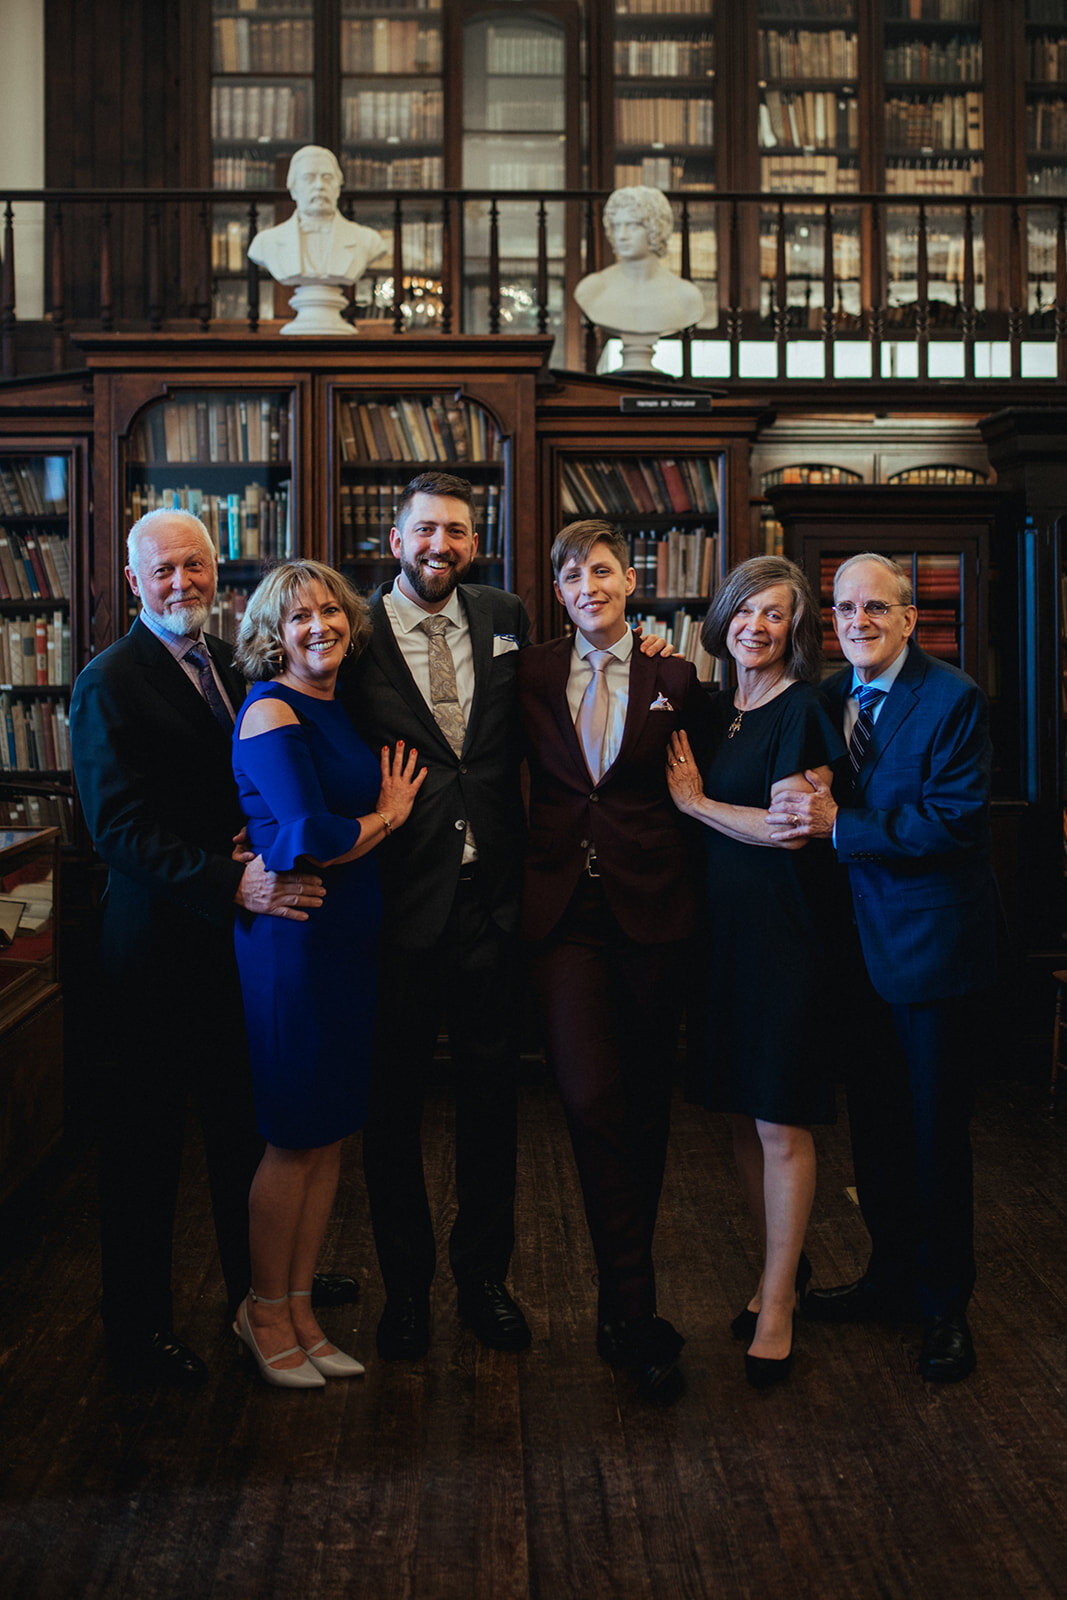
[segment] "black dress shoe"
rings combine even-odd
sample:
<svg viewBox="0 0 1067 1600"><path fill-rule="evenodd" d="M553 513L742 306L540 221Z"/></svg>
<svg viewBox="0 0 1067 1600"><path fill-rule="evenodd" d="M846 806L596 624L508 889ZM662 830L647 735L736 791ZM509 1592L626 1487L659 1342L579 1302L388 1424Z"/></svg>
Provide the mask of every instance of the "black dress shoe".
<svg viewBox="0 0 1067 1600"><path fill-rule="evenodd" d="M523 1313L502 1282L487 1280L458 1286L457 1303L459 1316L483 1344L492 1349L508 1351L521 1351L531 1344L531 1332Z"/></svg>
<svg viewBox="0 0 1067 1600"><path fill-rule="evenodd" d="M965 1315L958 1313L933 1318L927 1324L922 1343L918 1371L925 1380L939 1382L957 1382L967 1377L976 1368L976 1358L971 1334Z"/></svg>
<svg viewBox="0 0 1067 1600"><path fill-rule="evenodd" d="M663 1406L673 1404L685 1391L685 1380L677 1364L686 1340L671 1324L661 1317L648 1318L603 1320L598 1324L597 1349L601 1358L614 1367L627 1369L632 1373L639 1396L648 1403Z"/></svg>
<svg viewBox="0 0 1067 1600"><path fill-rule="evenodd" d="M385 1360L418 1360L427 1354L430 1341L430 1319L428 1299L410 1294L402 1294L388 1299L377 1329L376 1342L379 1355Z"/></svg>
<svg viewBox="0 0 1067 1600"><path fill-rule="evenodd" d="M755 1356L747 1352L745 1356L745 1370L748 1383L758 1389L766 1389L784 1381L789 1376L793 1362L792 1348L784 1358L769 1358Z"/></svg>
<svg viewBox="0 0 1067 1600"><path fill-rule="evenodd" d="M754 1337L759 1313L746 1307L730 1322L730 1330L735 1338L751 1343ZM795 1277L795 1286L800 1306L803 1305L812 1273L811 1262L802 1250L799 1260Z"/></svg>
<svg viewBox="0 0 1067 1600"><path fill-rule="evenodd" d="M913 1320L919 1314L910 1296L894 1296L886 1293L866 1275L853 1283L826 1288L809 1289L802 1299L802 1312L808 1319L841 1324L877 1321L889 1323Z"/></svg>
<svg viewBox="0 0 1067 1600"><path fill-rule="evenodd" d="M350 1275L338 1273L316 1273L313 1278L312 1295L312 1307L329 1307L353 1304L358 1301L360 1292L359 1285L356 1279Z"/></svg>
<svg viewBox="0 0 1067 1600"><path fill-rule="evenodd" d="M158 1330L132 1338L108 1340L108 1358L115 1375L122 1380L178 1388L200 1387L208 1378L208 1368L191 1348L169 1331Z"/></svg>

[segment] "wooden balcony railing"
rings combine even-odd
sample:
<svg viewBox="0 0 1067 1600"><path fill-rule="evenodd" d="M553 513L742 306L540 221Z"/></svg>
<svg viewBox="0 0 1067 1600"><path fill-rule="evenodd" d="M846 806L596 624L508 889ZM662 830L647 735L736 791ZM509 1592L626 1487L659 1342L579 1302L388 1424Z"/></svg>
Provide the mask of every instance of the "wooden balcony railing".
<svg viewBox="0 0 1067 1600"><path fill-rule="evenodd" d="M701 342L715 344L718 377L744 379L747 341L771 351L772 377L787 380L796 370L793 346L823 347L822 375L834 376L843 345L866 347L854 376L885 377L887 347L913 347L907 371L920 381L932 377L931 349L954 344L957 375L966 381L989 370L989 349L998 345L1001 379L1023 379L1028 347L1046 346L1038 370L1050 379L1067 379L1067 198L870 193L814 195L688 191L671 196L679 224L669 261L704 289L709 316L681 340L680 372L689 377L708 370ZM265 213L279 221L291 208L284 191L178 190L19 190L0 195L3 230L0 281L0 372L10 378L43 361L56 371L78 364L70 336L80 331L152 330L259 331L264 275L243 256ZM595 369L603 340L570 299L575 279L611 259L599 222L606 192L502 193L455 191L347 195L342 209L393 238L389 267L372 264L347 313L356 325L375 320L399 337L412 328L449 333L553 332L560 362ZM16 223L39 207L45 218L44 324L23 314L16 300Z"/></svg>

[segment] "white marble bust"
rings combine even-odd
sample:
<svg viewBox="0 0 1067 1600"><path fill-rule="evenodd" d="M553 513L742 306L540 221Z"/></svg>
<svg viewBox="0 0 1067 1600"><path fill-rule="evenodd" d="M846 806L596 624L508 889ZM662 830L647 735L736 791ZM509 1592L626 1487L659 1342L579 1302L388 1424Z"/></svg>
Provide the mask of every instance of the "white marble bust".
<svg viewBox="0 0 1067 1600"><path fill-rule="evenodd" d="M296 319L282 328L282 333L340 333L351 335L355 330L339 316L345 298L337 286L355 283L369 264L389 247L379 232L349 221L336 209L344 178L334 153L322 147L307 144L292 155L286 184L297 208L288 219L253 236L247 255L281 284L297 288L290 302L297 311Z"/></svg>
<svg viewBox="0 0 1067 1600"><path fill-rule="evenodd" d="M658 338L692 326L705 316L704 297L696 286L673 273L661 262L675 223L670 203L660 190L645 186L627 186L614 191L604 206L603 224L616 256L614 265L580 279L573 297L589 320L624 340L624 370L650 370L652 347Z"/></svg>

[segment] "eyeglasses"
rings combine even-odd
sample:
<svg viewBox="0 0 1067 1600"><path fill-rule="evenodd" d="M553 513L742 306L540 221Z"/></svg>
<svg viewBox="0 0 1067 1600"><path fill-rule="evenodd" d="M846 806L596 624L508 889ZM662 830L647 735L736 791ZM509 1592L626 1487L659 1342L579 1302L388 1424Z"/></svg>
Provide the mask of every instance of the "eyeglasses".
<svg viewBox="0 0 1067 1600"><path fill-rule="evenodd" d="M849 601L833 604L831 608L836 616L845 621L850 621L856 616L857 610L861 609L866 617L872 619L879 619L884 617L890 608L909 608L905 603L888 603L878 600L867 600L859 607L853 602Z"/></svg>

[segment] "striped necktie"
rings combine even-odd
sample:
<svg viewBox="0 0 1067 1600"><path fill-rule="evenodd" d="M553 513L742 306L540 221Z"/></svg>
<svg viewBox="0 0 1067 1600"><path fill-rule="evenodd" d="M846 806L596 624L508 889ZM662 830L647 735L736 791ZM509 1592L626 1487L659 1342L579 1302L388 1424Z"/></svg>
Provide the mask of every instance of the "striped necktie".
<svg viewBox="0 0 1067 1600"><path fill-rule="evenodd" d="M859 704L859 712L849 743L848 752L854 775L858 775L873 732L874 724L873 711L885 695L885 691L867 686L861 685L853 693Z"/></svg>
<svg viewBox="0 0 1067 1600"><path fill-rule="evenodd" d="M219 689L213 674L209 656L205 646L198 643L185 652L183 660L192 664L197 670L201 694L219 723L227 732L232 732L234 721L233 713Z"/></svg>

